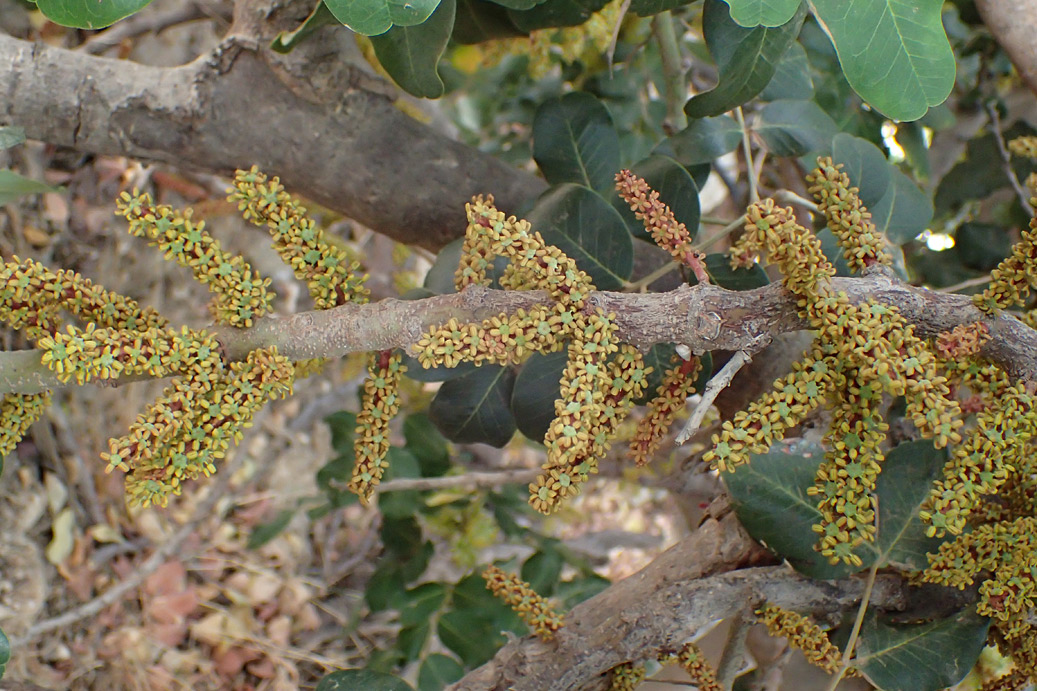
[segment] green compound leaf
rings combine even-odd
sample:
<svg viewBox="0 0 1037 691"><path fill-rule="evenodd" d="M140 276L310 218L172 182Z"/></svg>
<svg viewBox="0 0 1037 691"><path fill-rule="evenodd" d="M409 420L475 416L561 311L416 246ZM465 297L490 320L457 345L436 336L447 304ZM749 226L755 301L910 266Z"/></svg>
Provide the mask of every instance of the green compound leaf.
<svg viewBox="0 0 1037 691"><path fill-rule="evenodd" d="M5 127L0 127L0 150L7 149L25 142L26 140L24 129L20 127L9 126Z"/></svg>
<svg viewBox="0 0 1037 691"><path fill-rule="evenodd" d="M593 189L604 190L612 187L615 174L620 168L620 150L619 137L610 114L604 105L592 95L584 92L572 92L561 97L547 100L537 109L533 123L533 156L548 182L554 184L573 182Z"/></svg>
<svg viewBox="0 0 1037 691"><path fill-rule="evenodd" d="M740 26L731 19L728 6L720 0L706 0L703 15L703 29L706 42L720 74L719 82L713 90L693 97L685 106L685 112L691 119L719 115L752 99L764 89L775 73L776 66L797 36L805 16L805 7L801 6L789 21L778 27L758 27L750 29Z"/></svg>
<svg viewBox="0 0 1037 691"><path fill-rule="evenodd" d="M509 10L509 17L519 29L527 33L538 29L554 27L576 26L585 23L594 13L599 11L607 4L608 0L548 0L528 10L521 11Z"/></svg>
<svg viewBox="0 0 1037 691"><path fill-rule="evenodd" d="M379 62L401 88L416 97L437 98L443 95L444 85L438 73L438 63L445 51L453 30L456 5L455 0L442 0L427 20L415 26L395 26L382 34L371 38L372 45Z"/></svg>
<svg viewBox="0 0 1037 691"><path fill-rule="evenodd" d="M758 97L762 100L769 101L785 99L810 100L814 97L814 87L810 72L810 67L806 52L802 44L797 41L791 45L777 65L775 73L771 80Z"/></svg>
<svg viewBox="0 0 1037 691"><path fill-rule="evenodd" d="M800 100L778 100L769 103L761 109L754 129L761 137L772 154L781 157L799 156L809 153L828 149L834 136L839 133L838 125L814 101Z"/></svg>
<svg viewBox="0 0 1037 691"><path fill-rule="evenodd" d="M856 92L873 107L892 119L909 121L921 118L929 107L942 103L949 94L955 80L955 59L941 21L942 0L809 0L815 16L834 44L846 79Z"/></svg>
<svg viewBox="0 0 1037 691"><path fill-rule="evenodd" d="M668 156L654 154L632 166L630 171L646 180L649 186L658 193L661 201L669 206L678 222L684 223L693 239L697 235L700 216L699 189L691 175L679 162ZM628 204L619 196L618 192L614 191L610 197L612 205L623 218L629 231L634 237L652 241L642 222L638 220Z"/></svg>
<svg viewBox="0 0 1037 691"><path fill-rule="evenodd" d="M556 246L575 261L579 268L586 272L598 290L615 290L621 288L633 270L633 240L622 217L603 197L588 188L573 184L563 184L551 188L540 197L527 217L533 229L540 232L546 242Z"/></svg>
<svg viewBox="0 0 1037 691"><path fill-rule="evenodd" d="M725 114L715 117L707 117L692 121L687 127L668 138L665 142L672 151L673 158L687 166L711 162L719 157L736 149L742 139L742 130L735 120Z"/></svg>
<svg viewBox="0 0 1037 691"><path fill-rule="evenodd" d="M359 34L370 36L381 34L387 31L393 26L414 26L426 21L439 4L439 0L325 0L326 5L339 22Z"/></svg>
<svg viewBox="0 0 1037 691"><path fill-rule="evenodd" d="M355 691L360 688L369 691L415 691L412 687L403 680L393 675L366 669L348 669L334 672L322 678L317 686L316 691Z"/></svg>
<svg viewBox="0 0 1037 691"><path fill-rule="evenodd" d="M823 459L824 450L818 445L801 442L794 444L775 444L768 453L753 456L751 463L721 474L731 495L734 509L741 523L753 537L787 560L794 569L812 578L825 579L845 578L859 569L845 564L832 565L813 548L818 540L811 527L821 519L815 499L807 495L806 489L813 485L817 467Z"/></svg>
<svg viewBox="0 0 1037 691"><path fill-rule="evenodd" d="M954 686L964 678L978 658L986 642L990 620L977 614L974 607L970 607L949 618L917 625L889 625L873 612L869 611L862 626L856 652L856 664L868 681L882 691L932 691Z"/></svg>
<svg viewBox="0 0 1037 691"><path fill-rule="evenodd" d="M559 382L568 359L568 354L565 350L546 354L535 353L526 361L516 378L510 405L519 430L524 436L538 443L542 442L551 422L555 418L554 403L559 396L560 390Z"/></svg>
<svg viewBox="0 0 1037 691"><path fill-rule="evenodd" d="M99 29L104 28L138 11L149 4L152 0L37 0L38 9L49 19L55 23L64 26L85 29Z"/></svg>
<svg viewBox="0 0 1037 691"><path fill-rule="evenodd" d="M25 195L50 192L62 192L64 188L51 186L22 176L10 170L0 170L0 206L10 203Z"/></svg>
<svg viewBox="0 0 1037 691"><path fill-rule="evenodd" d="M843 133L837 135L832 142L832 157L835 163L842 163L852 185L859 187L859 196L871 213L877 229L886 234L890 241L899 245L912 239L925 230L933 216L933 205L929 199L907 176L887 161L880 149L865 139Z"/></svg>
<svg viewBox="0 0 1037 691"><path fill-rule="evenodd" d="M452 683L461 679L464 674L464 668L453 658L439 653L435 653L430 655L423 661L418 674L418 691L440 691Z"/></svg>
<svg viewBox="0 0 1037 691"><path fill-rule="evenodd" d="M429 417L444 436L451 441L458 443L486 443L499 448L505 445L515 433L516 423L508 407L516 377L510 368L484 364L470 373L443 383L430 405Z"/></svg>
<svg viewBox="0 0 1037 691"><path fill-rule="evenodd" d="M742 26L751 28L756 26L775 27L784 24L790 20L799 8L801 0L725 0L730 6L730 13L733 20Z"/></svg>

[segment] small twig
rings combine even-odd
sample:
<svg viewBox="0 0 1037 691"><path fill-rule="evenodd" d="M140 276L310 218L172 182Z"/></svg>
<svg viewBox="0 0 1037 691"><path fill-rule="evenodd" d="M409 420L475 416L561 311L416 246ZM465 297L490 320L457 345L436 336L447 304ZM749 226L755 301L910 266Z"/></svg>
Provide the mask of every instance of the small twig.
<svg viewBox="0 0 1037 691"><path fill-rule="evenodd" d="M1030 204L1030 194L1020 182L1011 166L1011 155L1005 145L1000 117L995 106L991 103L987 103L985 107L994 130L995 141L1004 165L1004 171L1009 180L1027 215L1031 215L1034 211Z"/></svg>
<svg viewBox="0 0 1037 691"><path fill-rule="evenodd" d="M610 42L606 52L607 63L610 75L611 77L613 68L615 50L618 43L618 38L624 18L630 7L631 0L624 0L620 8L619 13L612 31Z"/></svg>
<svg viewBox="0 0 1037 691"><path fill-rule="evenodd" d="M228 22L231 16L214 7L209 7L199 2L189 2L183 6L161 12L136 14L89 38L80 46L81 50L89 54L98 55L126 40L148 33L158 33L169 27L196 20L216 17Z"/></svg>
<svg viewBox="0 0 1037 691"><path fill-rule="evenodd" d="M686 441L697 431L710 407L722 390L728 387L736 374L746 363L751 362L752 358L746 350L738 350L716 375L712 377L706 385L700 400L683 428L675 440L676 445L681 445Z"/></svg>
<svg viewBox="0 0 1037 691"><path fill-rule="evenodd" d="M740 217L728 223L718 232L697 245L699 249L704 249L727 236L735 230L744 226L745 222L744 217Z"/></svg>
<svg viewBox="0 0 1037 691"><path fill-rule="evenodd" d="M757 620L752 615L753 607L747 605L734 619L728 634L721 657L716 669L716 678L721 687L725 689L730 689L738 673L745 664L746 637Z"/></svg>
<svg viewBox="0 0 1037 691"><path fill-rule="evenodd" d="M661 278L681 266L674 262L667 262L667 263L645 276L633 282L627 282L624 288L624 292L645 292L650 285Z"/></svg>
<svg viewBox="0 0 1037 691"><path fill-rule="evenodd" d="M939 292L952 293L969 288L981 286L984 286L990 283L992 279L990 275L986 275L966 280L954 285L937 289Z"/></svg>
<svg viewBox="0 0 1037 691"><path fill-rule="evenodd" d="M841 665L838 671L830 680L825 691L834 691L851 665L853 654L870 600L881 560L876 559L868 573L864 591L854 624L844 651Z"/></svg>
<svg viewBox="0 0 1037 691"><path fill-rule="evenodd" d="M759 201L759 197L758 182L755 176L749 131L746 127L744 117L740 106L735 109L737 120L742 132L742 142L749 187L749 203L755 203Z"/></svg>
<svg viewBox="0 0 1037 691"><path fill-rule="evenodd" d="M812 200L803 197L790 190L780 190L774 195L777 200L783 202L797 204L802 206L813 212L818 212L817 204Z"/></svg>
<svg viewBox="0 0 1037 691"><path fill-rule="evenodd" d="M519 484L533 482L542 471L538 469L514 469L494 472L474 472L458 475L429 478L401 478L392 480L379 484L376 489L378 493L409 490L425 490L446 489L471 490L498 487L509 484Z"/></svg>
<svg viewBox="0 0 1037 691"><path fill-rule="evenodd" d="M680 50L673 24L673 17L668 10L652 16L651 25L658 44L664 79L664 86L667 109L667 121L676 131L683 130L687 125L687 117L683 109L687 94Z"/></svg>

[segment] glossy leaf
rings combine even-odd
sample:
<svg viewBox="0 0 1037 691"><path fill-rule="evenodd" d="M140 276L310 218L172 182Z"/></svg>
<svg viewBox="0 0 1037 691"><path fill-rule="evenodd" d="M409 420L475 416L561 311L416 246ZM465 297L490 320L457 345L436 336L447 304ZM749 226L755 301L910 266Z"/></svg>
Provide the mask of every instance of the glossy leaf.
<svg viewBox="0 0 1037 691"><path fill-rule="evenodd" d="M914 120L922 117L930 106L936 106L945 100L954 84L955 60L941 21L942 0L873 0L850 2L843 0L809 0L818 21L829 35L837 51L842 69L850 85L870 105L891 119Z"/></svg>
<svg viewBox="0 0 1037 691"><path fill-rule="evenodd" d="M10 170L0 170L0 206L11 203L21 197L31 194L51 192L61 192L64 188L51 186L22 176Z"/></svg>
<svg viewBox="0 0 1037 691"><path fill-rule="evenodd" d="M437 582L429 582L406 591L404 598L405 603L400 610L399 621L403 626L415 625L427 620L440 610L449 594L445 584Z"/></svg>
<svg viewBox="0 0 1037 691"><path fill-rule="evenodd" d="M372 45L379 62L399 86L413 96L428 98L438 98L444 93L444 84L438 73L438 65L453 31L456 5L454 0L440 0L439 4L426 21L414 26L395 26L382 34L371 38Z"/></svg>
<svg viewBox="0 0 1037 691"><path fill-rule="evenodd" d="M470 45L496 39L516 37L527 35L513 24L505 7L487 0L457 0L454 29L451 38L457 44Z"/></svg>
<svg viewBox="0 0 1037 691"><path fill-rule="evenodd" d="M421 475L425 477L441 476L451 467L448 444L425 413L415 413L407 416L404 422L403 431L406 442L406 449L417 458L421 468Z"/></svg>
<svg viewBox="0 0 1037 691"><path fill-rule="evenodd" d="M554 404L560 393L560 379L568 359L567 351L563 350L558 352L545 354L535 353L526 361L516 378L510 405L519 430L525 436L533 441L542 442L551 422L555 418Z"/></svg>
<svg viewBox="0 0 1037 691"><path fill-rule="evenodd" d="M768 285L770 281L765 271L759 264L755 264L751 267L747 268L732 269L730 265L730 257L725 253L715 253L706 256L706 268L713 282L726 289L741 291L750 290Z"/></svg>
<svg viewBox="0 0 1037 691"><path fill-rule="evenodd" d="M775 73L776 66L798 34L805 15L805 9L801 6L789 21L778 27L758 27L750 29L740 26L731 19L728 6L720 0L706 0L703 15L703 28L705 39L719 72L719 82L713 90L693 97L684 107L688 117L697 118L719 115L752 99L764 89Z"/></svg>
<svg viewBox="0 0 1037 691"><path fill-rule="evenodd" d="M356 414L348 411L338 411L324 418L325 422L328 426L331 433L331 443L334 450L341 454L352 453L356 424Z"/></svg>
<svg viewBox="0 0 1037 691"><path fill-rule="evenodd" d="M872 611L868 612L862 626L856 652L856 663L866 679L882 691L934 691L957 685L971 669L985 646L990 620L977 614L973 606L949 618L916 625L890 625Z"/></svg>
<svg viewBox="0 0 1037 691"><path fill-rule="evenodd" d="M515 432L516 424L508 406L511 397L515 376L510 368L490 365L484 365L470 373L446 382L441 386L429 407L429 416L443 435L451 441L458 443L486 443L500 448L509 441Z"/></svg>
<svg viewBox="0 0 1037 691"><path fill-rule="evenodd" d="M452 683L461 679L464 674L464 669L454 658L438 653L432 653L422 662L418 675L418 691L440 691Z"/></svg>
<svg viewBox="0 0 1037 691"><path fill-rule="evenodd" d="M673 135L666 141L672 149L674 158L686 166L710 162L719 157L736 149L742 139L742 129L734 119L726 115L721 115L714 117L707 117L691 121L687 127Z"/></svg>
<svg viewBox="0 0 1037 691"><path fill-rule="evenodd" d="M841 132L832 140L832 156L834 163L843 165L843 170L849 177L852 185L858 187L861 200L869 209L884 197L891 183L892 169L883 152L870 141Z"/></svg>
<svg viewBox="0 0 1037 691"><path fill-rule="evenodd" d="M792 44L777 64L775 74L759 96L760 100L771 101L785 99L810 100L814 97L814 87L810 72L810 66L804 47L797 41Z"/></svg>
<svg viewBox="0 0 1037 691"><path fill-rule="evenodd" d="M572 182L594 189L609 189L620 166L619 138L611 116L605 106L593 95L583 92L573 92L558 98L549 99L540 105L536 112L533 123L533 156L544 176L552 184Z"/></svg>
<svg viewBox="0 0 1037 691"><path fill-rule="evenodd" d="M325 4L341 23L357 33L368 36L372 36L384 33L394 26L414 26L426 21L439 4L439 0L325 0Z"/></svg>
<svg viewBox="0 0 1037 691"><path fill-rule="evenodd" d="M661 201L669 206L678 222L684 223L694 240L698 232L700 215L699 189L688 170L676 160L667 156L655 154L631 166L631 172L645 179L649 186L658 193ZM612 204L623 218L632 235L639 238L651 240L642 221L637 220L635 214L617 192L613 191L611 198Z"/></svg>
<svg viewBox="0 0 1037 691"><path fill-rule="evenodd" d="M677 8L690 4L696 0L632 0L630 4L629 11L634 13L642 17L646 17Z"/></svg>
<svg viewBox="0 0 1037 691"><path fill-rule="evenodd" d="M611 581L591 572L586 576L560 583L554 597L560 601L563 609L570 609L603 591L611 585Z"/></svg>
<svg viewBox="0 0 1037 691"><path fill-rule="evenodd" d="M527 10L543 3L546 0L493 0L494 3L508 9L519 10Z"/></svg>
<svg viewBox="0 0 1037 691"><path fill-rule="evenodd" d="M104 28L138 11L149 4L152 0L59 0L37 0L37 6L44 16L59 25L83 29L99 29Z"/></svg>
<svg viewBox="0 0 1037 691"><path fill-rule="evenodd" d="M442 643L459 657L468 668L478 666L493 656L505 641L502 631L508 631L525 633L525 628L518 616L493 595L485 586L483 579L476 573L462 579L454 588L452 600L453 607L439 618L437 632Z"/></svg>
<svg viewBox="0 0 1037 691"><path fill-rule="evenodd" d="M633 270L633 241L622 217L603 197L588 188L573 184L565 184L553 187L541 196L527 217L533 229L539 231L546 242L556 246L574 260L579 268L586 272L599 290L615 290L621 288Z"/></svg>
<svg viewBox="0 0 1037 691"><path fill-rule="evenodd" d="M367 691L414 691L412 687L403 680L393 675L366 669L348 669L331 673L322 678L316 687L316 691L356 691L361 688Z"/></svg>
<svg viewBox="0 0 1037 691"><path fill-rule="evenodd" d="M799 441L796 445L777 444L766 454L754 455L751 463L721 474L731 495L734 508L740 521L749 533L789 562L794 569L812 578L827 579L843 578L857 571L855 567L840 564L833 566L814 549L817 539L811 527L821 520L814 498L807 495L806 489L813 485L817 467L823 459L824 451L820 446Z"/></svg>
<svg viewBox="0 0 1037 691"><path fill-rule="evenodd" d="M403 660L398 663L391 661L382 669L392 669L405 663L420 659L423 655L428 640L432 630L430 620L426 619L400 628L394 648L403 656Z"/></svg>
<svg viewBox="0 0 1037 691"><path fill-rule="evenodd" d="M385 518L405 519L411 516L424 505L420 498L420 492L416 490L405 490L377 494L377 501L379 509ZM420 465L416 457L407 449L394 446L389 449L386 456L388 466L382 479L386 481L398 478L407 478L412 479L421 477Z"/></svg>
<svg viewBox="0 0 1037 691"><path fill-rule="evenodd" d="M833 137L839 133L838 126L815 102L806 100L778 100L767 104L761 109L754 129L764 141L768 149L773 155L785 157L800 156L808 153L829 149Z"/></svg>
<svg viewBox="0 0 1037 691"><path fill-rule="evenodd" d="M530 584L535 592L545 597L549 597L553 594L560 577L565 562L557 551L549 549L536 552L524 562L519 577Z"/></svg>
<svg viewBox="0 0 1037 691"><path fill-rule="evenodd" d="M24 129L20 127L10 126L0 127L0 150L7 149L25 142L26 140Z"/></svg>
<svg viewBox="0 0 1037 691"><path fill-rule="evenodd" d="M318 30L326 26L340 25L340 23L327 7L323 1L318 3L310 14L299 27L292 31L279 34L271 44L271 48L277 53L287 53L299 45Z"/></svg>
<svg viewBox="0 0 1037 691"><path fill-rule="evenodd" d="M282 510L270 521L257 525L249 535L246 547L251 550L255 550L269 542L282 532L288 525L295 514L295 510Z"/></svg>
<svg viewBox="0 0 1037 691"><path fill-rule="evenodd" d="M749 28L759 26L773 27L782 25L789 21L800 7L800 0L725 0L729 5L732 19L740 25Z"/></svg>
<svg viewBox="0 0 1037 691"><path fill-rule="evenodd" d="M581 25L607 4L608 0L548 0L528 10L521 11L509 10L509 16L518 28L527 33L537 29Z"/></svg>

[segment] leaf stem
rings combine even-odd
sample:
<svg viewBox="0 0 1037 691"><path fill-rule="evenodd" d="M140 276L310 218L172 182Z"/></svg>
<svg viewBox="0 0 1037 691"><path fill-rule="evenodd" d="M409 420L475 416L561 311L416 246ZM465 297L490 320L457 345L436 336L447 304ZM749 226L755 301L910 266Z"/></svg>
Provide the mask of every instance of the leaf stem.
<svg viewBox="0 0 1037 691"><path fill-rule="evenodd" d="M873 589L881 560L876 559L868 573L865 588L855 621L845 648L841 665L838 671L831 679L825 691L834 691L837 686L850 667L853 656L853 652L857 642Z"/></svg>
<svg viewBox="0 0 1037 691"><path fill-rule="evenodd" d="M684 78L684 73L678 40L673 24L673 18L670 11L665 11L653 16L651 22L652 30L658 43L664 79L664 86L667 109L667 120L675 132L687 128L687 117L683 109L687 94Z"/></svg>
<svg viewBox="0 0 1037 691"><path fill-rule="evenodd" d="M747 175L749 186L749 202L753 204L759 201L758 181L756 175L756 171L753 161L749 132L746 126L742 110L740 106L734 110L742 133L742 143L746 166Z"/></svg>

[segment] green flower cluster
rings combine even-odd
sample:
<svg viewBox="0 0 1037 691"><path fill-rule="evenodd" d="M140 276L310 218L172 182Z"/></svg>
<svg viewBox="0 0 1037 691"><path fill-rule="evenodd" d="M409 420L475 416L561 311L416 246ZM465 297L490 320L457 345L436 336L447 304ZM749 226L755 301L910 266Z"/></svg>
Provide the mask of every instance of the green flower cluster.
<svg viewBox="0 0 1037 691"><path fill-rule="evenodd" d="M4 421L0 429L0 459L12 451L27 431L31 424L40 419L52 400L50 391L38 394L5 394L0 402L0 420Z"/></svg>
<svg viewBox="0 0 1037 691"><path fill-rule="evenodd" d="M564 624L564 616L556 612L548 601L537 593L530 584L522 580L515 573L506 572L492 564L482 574L489 590L514 610L539 638L546 641L552 639L554 635Z"/></svg>
<svg viewBox="0 0 1037 691"><path fill-rule="evenodd" d="M389 434L389 423L399 410L398 389L400 377L406 370L401 355L390 350L371 354L368 366L369 375L365 382L361 410L358 416L354 445L356 460L349 488L365 503L369 501L388 464L385 457L390 447Z"/></svg>
<svg viewBox="0 0 1037 691"><path fill-rule="evenodd" d="M644 679L647 673L645 666L629 662L618 665L610 670L610 691L632 691L638 687Z"/></svg>
<svg viewBox="0 0 1037 691"><path fill-rule="evenodd" d="M1011 255L1000 263L991 273L991 283L983 292L973 296L974 304L980 309L990 314L994 314L1000 309L1006 309L1024 303L1032 287L1037 286L1037 217L1031 219L1028 230L1022 231L1020 241L1013 246ZM1031 206L1037 207L1037 197L1030 197ZM1033 175L1028 182L1033 190Z"/></svg>
<svg viewBox="0 0 1037 691"><path fill-rule="evenodd" d="M842 164L835 165L830 157L819 157L818 167L807 176L808 190L818 202L818 208L827 219L827 224L842 246L846 260L851 270L861 271L875 264L891 264L891 258L886 249L886 240L871 221L871 214L864 206L858 195L858 188L851 187L849 177L841 171Z"/></svg>

